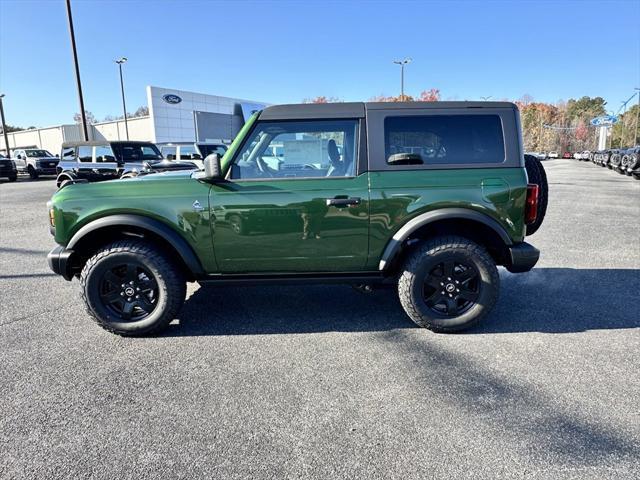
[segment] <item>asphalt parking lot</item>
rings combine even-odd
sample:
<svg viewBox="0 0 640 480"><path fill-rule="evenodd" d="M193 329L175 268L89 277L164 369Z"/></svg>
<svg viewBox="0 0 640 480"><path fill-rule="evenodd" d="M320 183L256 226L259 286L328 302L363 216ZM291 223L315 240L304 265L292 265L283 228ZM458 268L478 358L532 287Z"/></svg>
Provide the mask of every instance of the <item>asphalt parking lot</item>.
<svg viewBox="0 0 640 480"><path fill-rule="evenodd" d="M640 322L638 289L640 275L640 182L583 162L556 160L544 162L550 181L550 206L544 226L528 240L543 251L536 270L520 276L501 271L502 291L497 307L483 325L463 334L439 335L415 327L405 316L393 290L363 296L347 286L190 288L185 308L167 333L157 338L124 339L102 331L87 319L80 301L78 281L66 282L48 271L45 254L55 245L47 230L46 202L55 189L52 179L0 184L0 478L400 478L637 478L640 467Z"/></svg>

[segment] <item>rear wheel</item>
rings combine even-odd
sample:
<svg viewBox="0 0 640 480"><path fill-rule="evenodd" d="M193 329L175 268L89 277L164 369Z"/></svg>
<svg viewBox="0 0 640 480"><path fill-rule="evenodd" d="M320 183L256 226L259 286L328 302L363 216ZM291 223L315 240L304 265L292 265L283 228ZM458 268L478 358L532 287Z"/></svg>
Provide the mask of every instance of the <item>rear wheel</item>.
<svg viewBox="0 0 640 480"><path fill-rule="evenodd" d="M493 307L499 294L499 276L495 263L485 249L476 243L461 237L439 237L425 243L412 252L407 259L398 282L398 289L400 301L406 313L418 325L437 332L453 332L466 329L478 323Z"/></svg>
<svg viewBox="0 0 640 480"><path fill-rule="evenodd" d="M90 316L103 328L113 333L125 336L147 335L157 333L166 328L178 312L184 301L186 293L186 283L179 269L160 251L151 245L139 241L121 240L113 243L105 247L89 259L83 268L80 278L83 298Z"/></svg>
<svg viewBox="0 0 640 480"><path fill-rule="evenodd" d="M17 173L16 175L10 176L8 177L8 181L11 182L15 182L17 179Z"/></svg>
<svg viewBox="0 0 640 480"><path fill-rule="evenodd" d="M539 229L544 219L548 203L548 183L545 170L542 164L538 159L531 155L525 155L525 166L529 182L539 186L539 192L536 221L526 226L526 235L531 235Z"/></svg>

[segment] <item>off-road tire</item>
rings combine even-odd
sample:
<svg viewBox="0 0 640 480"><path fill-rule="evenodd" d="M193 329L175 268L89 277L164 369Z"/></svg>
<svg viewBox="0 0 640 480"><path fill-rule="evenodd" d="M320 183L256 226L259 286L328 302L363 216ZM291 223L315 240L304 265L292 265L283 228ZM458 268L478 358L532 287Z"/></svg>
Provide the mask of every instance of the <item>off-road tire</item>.
<svg viewBox="0 0 640 480"><path fill-rule="evenodd" d="M186 282L180 268L175 265L163 251L152 245L138 240L120 240L105 246L87 260L80 275L81 293L88 314L99 326L108 331L123 336L140 336L157 334L166 328L180 310L186 295ZM100 298L99 286L104 273L110 267L128 261L132 261L142 265L156 278L158 293L157 304L150 314L141 320L128 322L113 314L104 305Z"/></svg>
<svg viewBox="0 0 640 480"><path fill-rule="evenodd" d="M436 332L455 332L467 329L477 324L491 311L497 300L499 293L499 275L495 263L485 248L465 238L456 236L435 237L416 247L407 257L398 281L398 291L400 302L408 316L418 325ZM477 271L479 275L478 297L473 305L458 316L446 317L438 314L430 308L424 298L424 283L432 268L441 262L452 257L471 264Z"/></svg>
<svg viewBox="0 0 640 480"><path fill-rule="evenodd" d="M37 171L31 166L29 166L27 170L27 171L29 175L32 180L35 180L39 178L39 175Z"/></svg>
<svg viewBox="0 0 640 480"><path fill-rule="evenodd" d="M545 217L548 203L548 183L545 170L541 162L535 157L531 155L525 155L525 166L527 173L529 183L537 184L539 187L539 193L537 211L537 216L535 222L526 226L526 235L533 235L540 227Z"/></svg>

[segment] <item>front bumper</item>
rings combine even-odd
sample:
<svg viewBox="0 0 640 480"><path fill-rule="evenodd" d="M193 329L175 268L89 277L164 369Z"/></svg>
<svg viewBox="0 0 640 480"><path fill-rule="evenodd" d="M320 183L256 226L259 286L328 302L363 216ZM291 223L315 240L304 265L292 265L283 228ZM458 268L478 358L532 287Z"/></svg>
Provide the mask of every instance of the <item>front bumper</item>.
<svg viewBox="0 0 640 480"><path fill-rule="evenodd" d="M63 246L56 246L47 256L47 261L50 268L55 274L61 275L64 279L69 281L73 278L73 274L71 268L72 261L71 261L74 251L65 249Z"/></svg>
<svg viewBox="0 0 640 480"><path fill-rule="evenodd" d="M57 175L57 169L54 167L46 167L44 168L39 168L36 170L39 175Z"/></svg>
<svg viewBox="0 0 640 480"><path fill-rule="evenodd" d="M507 270L513 273L518 273L530 271L536 264L539 258L540 251L531 245L523 241L522 243L509 247L509 263L505 266Z"/></svg>
<svg viewBox="0 0 640 480"><path fill-rule="evenodd" d="M17 175L17 169L12 166L8 165L4 165L0 164L0 177L12 177Z"/></svg>

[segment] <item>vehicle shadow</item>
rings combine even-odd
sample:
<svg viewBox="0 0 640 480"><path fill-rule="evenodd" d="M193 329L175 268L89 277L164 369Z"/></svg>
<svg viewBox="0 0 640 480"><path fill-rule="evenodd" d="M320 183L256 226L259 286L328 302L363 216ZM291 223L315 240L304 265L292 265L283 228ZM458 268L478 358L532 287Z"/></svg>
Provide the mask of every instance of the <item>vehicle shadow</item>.
<svg viewBox="0 0 640 480"><path fill-rule="evenodd" d="M560 268L537 268L525 274L511 274L503 270L501 277L501 288L500 299L490 318L469 333L504 333L521 332L570 333L590 330L636 328L640 327L640 317L638 310L637 287L640 283L640 269L582 269Z"/></svg>
<svg viewBox="0 0 640 480"><path fill-rule="evenodd" d="M362 294L345 285L253 286L201 287L188 298L178 318L163 335L172 336L289 334L295 333L387 331L400 328L417 328L406 316L401 307L394 289L383 289L370 294ZM463 334L489 334L525 332L568 333L599 329L640 328L640 320L633 295L640 280L640 270L626 269L592 269L540 268L524 274L512 274L501 270L501 291L498 303L491 314L478 326Z"/></svg>

